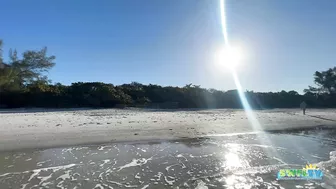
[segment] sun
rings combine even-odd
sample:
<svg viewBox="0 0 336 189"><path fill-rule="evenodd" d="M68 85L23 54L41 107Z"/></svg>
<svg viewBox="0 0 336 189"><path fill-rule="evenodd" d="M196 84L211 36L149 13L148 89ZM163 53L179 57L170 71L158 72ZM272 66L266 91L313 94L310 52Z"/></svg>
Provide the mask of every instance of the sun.
<svg viewBox="0 0 336 189"><path fill-rule="evenodd" d="M224 68L234 69L235 68L241 63L244 57L244 55L241 49L237 47L224 47L220 49L215 53L215 62L219 67Z"/></svg>

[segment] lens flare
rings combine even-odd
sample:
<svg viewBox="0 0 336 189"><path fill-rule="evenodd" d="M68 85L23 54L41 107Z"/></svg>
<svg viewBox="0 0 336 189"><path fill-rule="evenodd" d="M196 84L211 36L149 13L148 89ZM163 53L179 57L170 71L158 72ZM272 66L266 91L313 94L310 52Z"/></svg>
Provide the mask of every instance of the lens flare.
<svg viewBox="0 0 336 189"><path fill-rule="evenodd" d="M224 0L220 0L220 11L221 19L222 31L224 39L225 44L229 46L229 42L227 32L227 28L225 12L225 4Z"/></svg>
<svg viewBox="0 0 336 189"><path fill-rule="evenodd" d="M248 102L241 85L238 76L233 68L231 72L237 89L237 90L244 109L248 118L250 122L253 127L253 129L258 131L262 130L259 122L254 115L251 107ZM226 21L225 12L225 4L224 0L220 0L220 5L222 30L223 36L224 37L225 49L230 49L225 51L227 52L222 54L225 55L227 55L227 59L231 60L232 62L236 62L235 64L240 61L242 55L238 55L239 50L238 52L237 50L233 51L232 49L233 49L230 45L228 38ZM231 52L232 53L227 53L229 52Z"/></svg>
<svg viewBox="0 0 336 189"><path fill-rule="evenodd" d="M248 120L254 131L260 131L259 138L260 142L266 144L271 144L271 143L267 136L262 133L263 129L260 123L254 114L254 113L246 97L243 89L240 83L240 81L236 72L235 73L235 69L231 69L232 76L234 80L238 94ZM230 49L232 48L229 42L227 28L225 9L225 4L224 0L220 0L220 11L222 28L222 32L226 49ZM275 151L276 150L271 148L266 151L269 157L278 156L280 155ZM234 61L238 61L237 55L230 55L231 59L234 57Z"/></svg>

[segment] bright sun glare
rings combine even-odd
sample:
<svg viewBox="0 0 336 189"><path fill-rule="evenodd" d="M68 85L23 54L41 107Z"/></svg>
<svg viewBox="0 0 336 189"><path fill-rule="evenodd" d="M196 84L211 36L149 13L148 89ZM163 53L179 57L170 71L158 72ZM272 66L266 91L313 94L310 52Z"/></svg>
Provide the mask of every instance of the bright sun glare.
<svg viewBox="0 0 336 189"><path fill-rule="evenodd" d="M237 47L232 47L228 46L223 48L222 48L216 52L215 57L215 63L221 68L226 68L233 69L235 68L240 64L244 57L244 55L241 49Z"/></svg>

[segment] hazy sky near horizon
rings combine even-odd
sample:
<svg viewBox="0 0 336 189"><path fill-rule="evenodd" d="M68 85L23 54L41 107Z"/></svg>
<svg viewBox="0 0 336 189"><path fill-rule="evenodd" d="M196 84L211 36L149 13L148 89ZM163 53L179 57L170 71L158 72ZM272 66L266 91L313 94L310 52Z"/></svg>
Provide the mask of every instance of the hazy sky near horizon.
<svg viewBox="0 0 336 189"><path fill-rule="evenodd" d="M231 74L227 71L220 71L214 64L214 54L223 43L220 21L219 0L101 0L97 1L67 0L49 1L33 0L29 1L17 0L5 1L1 2L0 13L1 20L0 39L4 39L4 50L6 56L10 47L17 49L19 53L29 49L38 49L47 45L50 54L56 55L56 66L50 71L49 76L52 81L67 84L80 81L97 81L117 84L128 83L133 81L163 85L182 86L188 83L198 84L206 88L214 88L224 90L234 89L235 87ZM245 89L259 91L296 90L301 93L304 88L313 84L313 72L336 66L336 1L326 0L226 0L226 11L228 32L230 43L242 47L246 54L244 62L237 68L241 83Z"/></svg>

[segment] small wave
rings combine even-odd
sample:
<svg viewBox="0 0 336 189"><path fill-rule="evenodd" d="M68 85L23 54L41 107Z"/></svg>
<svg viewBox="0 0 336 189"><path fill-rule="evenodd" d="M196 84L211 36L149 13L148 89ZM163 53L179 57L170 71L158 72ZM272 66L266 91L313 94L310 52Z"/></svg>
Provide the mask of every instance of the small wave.
<svg viewBox="0 0 336 189"><path fill-rule="evenodd" d="M326 170L336 170L336 151L332 151L328 154L330 154L330 159L327 161L322 161L318 163L317 162L318 167L322 168Z"/></svg>
<svg viewBox="0 0 336 189"><path fill-rule="evenodd" d="M323 170L324 176L324 183L321 184L321 187L326 188L336 188L336 151L331 151L330 154L330 159L326 161L322 161L316 164L319 168Z"/></svg>

